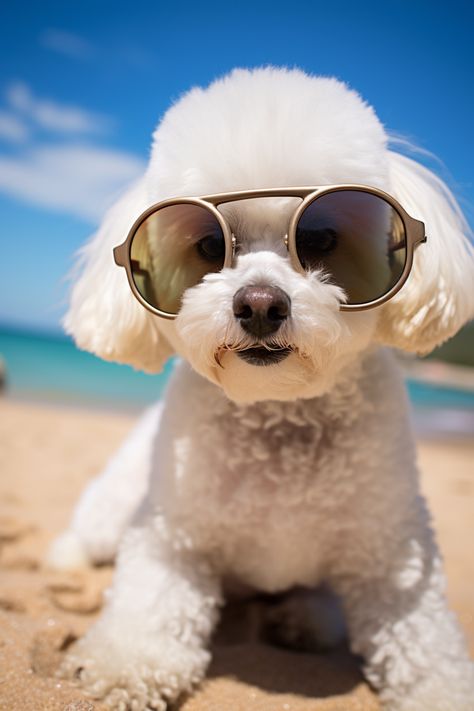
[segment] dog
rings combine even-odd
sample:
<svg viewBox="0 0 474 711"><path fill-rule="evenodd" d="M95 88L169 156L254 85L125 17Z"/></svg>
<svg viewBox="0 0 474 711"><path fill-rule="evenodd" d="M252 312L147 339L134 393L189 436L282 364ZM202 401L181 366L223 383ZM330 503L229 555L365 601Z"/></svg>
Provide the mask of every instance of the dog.
<svg viewBox="0 0 474 711"><path fill-rule="evenodd" d="M170 108L155 131L148 171L112 209L84 251L64 326L80 347L107 359L157 373L172 354L180 355L162 404L149 409L102 475L91 483L80 501L68 530L53 545L49 561L61 568L116 559L115 577L100 619L68 652L60 674L79 678L83 688L115 709L164 709L202 680L211 657L207 647L225 598L280 593L283 600L271 608L270 622L276 641L310 648L338 643L343 629L335 609L318 597L321 584L329 587L342 609L352 650L363 658L365 674L387 711L474 711L474 671L459 625L445 600L442 564L419 487L406 393L391 347L424 354L455 333L474 313L474 254L462 214L446 186L425 167L390 149L389 138L371 107L342 82L282 68L236 70L205 88L193 88Z"/></svg>

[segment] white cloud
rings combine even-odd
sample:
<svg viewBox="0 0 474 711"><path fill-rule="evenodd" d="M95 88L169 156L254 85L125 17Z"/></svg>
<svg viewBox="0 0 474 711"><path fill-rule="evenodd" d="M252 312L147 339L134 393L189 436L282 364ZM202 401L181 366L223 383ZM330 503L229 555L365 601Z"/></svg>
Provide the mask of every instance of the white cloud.
<svg viewBox="0 0 474 711"><path fill-rule="evenodd" d="M22 120L10 112L2 111L0 109L0 138L13 143L21 143L27 140L29 134L29 130Z"/></svg>
<svg viewBox="0 0 474 711"><path fill-rule="evenodd" d="M94 53L92 46L88 42L78 35L66 31L53 28L49 28L40 33L39 40L40 45L47 49L51 50L63 55L76 59L84 60L92 57Z"/></svg>
<svg viewBox="0 0 474 711"><path fill-rule="evenodd" d="M6 94L7 100L11 107L24 115L43 128L48 130L67 134L82 133L94 133L107 131L111 124L110 119L101 115L74 106L70 106L47 100L36 98L26 84L21 82L17 82L8 86Z"/></svg>
<svg viewBox="0 0 474 711"><path fill-rule="evenodd" d="M8 109L0 111L0 137L12 144L17 144L15 154L0 155L0 192L30 204L71 215L93 223L98 221L106 208L125 187L143 173L145 165L141 158L121 150L94 145L84 140L79 143L79 136L102 133L112 125L110 119L75 106L71 106L37 97L24 82L10 83L6 93ZM38 132L38 128L47 129L56 141L46 141L44 133Z"/></svg>
<svg viewBox="0 0 474 711"><path fill-rule="evenodd" d="M52 145L33 148L25 155L18 157L0 157L0 192L21 200L47 209L72 215L93 223L98 222L104 211L123 190L143 173L145 165L141 159L126 152L88 145L77 145Z"/></svg>

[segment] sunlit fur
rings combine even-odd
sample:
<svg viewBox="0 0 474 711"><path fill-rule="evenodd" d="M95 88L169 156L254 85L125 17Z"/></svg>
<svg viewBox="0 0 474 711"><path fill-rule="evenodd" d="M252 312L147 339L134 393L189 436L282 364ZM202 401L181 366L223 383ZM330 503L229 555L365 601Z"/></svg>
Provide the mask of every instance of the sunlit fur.
<svg viewBox="0 0 474 711"><path fill-rule="evenodd" d="M364 669L387 711L474 711L474 673L459 626L447 606L441 563L419 488L407 401L398 367L383 344L425 353L450 336L474 314L474 257L465 222L447 187L423 166L389 150L386 132L369 105L343 83L291 70L269 68L252 71L237 70L205 89L193 89L171 108L157 128L147 174L109 212L94 238L83 250L65 324L80 346L108 359L158 372L173 351L184 358L172 376L162 409L149 410L101 476L91 484L80 501L68 530L52 547L50 562L60 567L118 559L114 583L99 621L68 652L61 673L81 679L82 686L118 711L161 709L202 680L210 658L208 645L229 580L250 591L282 592L303 584L311 601L320 582L328 583L342 600L352 649L364 659ZM403 289L384 306L364 312L341 312L344 295L322 272L304 273L292 266L283 240L297 200L284 198L237 202L221 208L237 240L235 264L187 291L176 321L163 320L145 310L132 295L124 271L113 263L112 248L123 241L133 221L153 202L176 196L197 196L234 190L356 182L383 189L395 196L412 216L425 221L428 241L416 251L413 272ZM232 297L241 287L258 284L280 287L291 298L291 315L264 346L292 349L280 363L260 367L241 360L238 351L262 344L244 332L233 313ZM318 642L322 630L316 604L305 607L291 597L280 621Z"/></svg>

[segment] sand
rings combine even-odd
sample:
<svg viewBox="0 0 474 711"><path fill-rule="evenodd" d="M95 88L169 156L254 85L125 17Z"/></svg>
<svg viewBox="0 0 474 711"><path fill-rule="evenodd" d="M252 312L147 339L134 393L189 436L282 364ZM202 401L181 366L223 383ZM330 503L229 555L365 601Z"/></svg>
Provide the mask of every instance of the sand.
<svg viewBox="0 0 474 711"><path fill-rule="evenodd" d="M33 404L0 399L0 710L5 711L105 711L101 703L88 699L70 683L54 679L54 670L71 641L86 630L100 609L103 590L111 579L110 567L71 574L54 573L43 568L42 561L49 542L66 525L72 508L87 479L97 473L133 424L135 416ZM214 643L214 660L204 685L180 707L181 711L376 711L380 706L361 676L356 661L343 649L324 655L299 654L244 639ZM474 558L473 533L474 511L474 440L419 441L423 488L429 500L440 544L446 560L450 602L460 618L474 654Z"/></svg>

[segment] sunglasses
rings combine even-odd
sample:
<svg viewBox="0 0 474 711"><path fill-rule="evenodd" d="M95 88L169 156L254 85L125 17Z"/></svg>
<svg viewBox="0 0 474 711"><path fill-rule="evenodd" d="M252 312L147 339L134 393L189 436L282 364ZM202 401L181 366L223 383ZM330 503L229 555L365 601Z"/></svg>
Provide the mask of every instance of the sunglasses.
<svg viewBox="0 0 474 711"><path fill-rule="evenodd" d="M292 215L284 239L293 268L302 274L317 271L328 281L342 288L346 298L340 305L340 310L364 310L378 306L394 296L402 287L411 272L415 247L426 241L424 223L410 216L392 196L378 189L360 185L334 185L317 187L263 189L224 193L202 197L173 198L155 204L140 215L133 225L125 241L113 249L116 265L125 267L129 284L134 295L143 306L156 315L172 319L178 314L185 291L201 282L205 276L233 266L238 242L218 207L223 204L256 198L294 197L302 200Z"/></svg>

